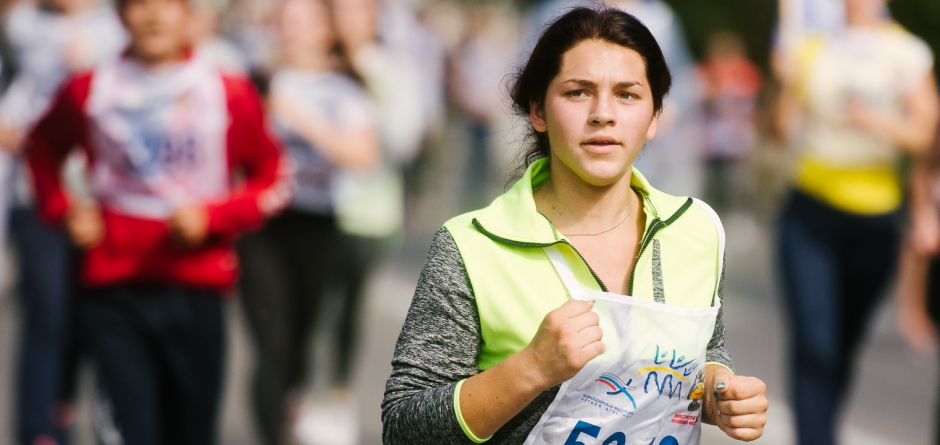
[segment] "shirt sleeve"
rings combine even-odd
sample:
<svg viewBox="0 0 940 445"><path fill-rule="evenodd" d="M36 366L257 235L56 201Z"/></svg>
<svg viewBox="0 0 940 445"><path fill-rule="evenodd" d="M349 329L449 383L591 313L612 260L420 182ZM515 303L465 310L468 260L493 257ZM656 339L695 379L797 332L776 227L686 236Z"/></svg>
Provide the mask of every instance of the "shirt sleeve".
<svg viewBox="0 0 940 445"><path fill-rule="evenodd" d="M53 224L58 223L65 215L69 206L69 201L64 188L61 174L63 165L71 149L79 145L86 145L86 117L84 113L84 105L89 93L92 75L88 74L74 78L66 83L54 101L51 107L28 134L25 143L25 152L31 172L39 211L44 220Z"/></svg>
<svg viewBox="0 0 940 445"><path fill-rule="evenodd" d="M706 360L706 364L718 364L724 366L734 373L734 364L731 356L725 345L726 330L723 320L723 313L724 303L723 296L725 277L726 261L723 261L722 272L719 280L718 297L720 304L715 326L712 337L707 347Z"/></svg>
<svg viewBox="0 0 940 445"><path fill-rule="evenodd" d="M417 286L413 300L397 343L392 361L393 371L387 383L382 407L383 441L386 445L419 445L472 444L458 422L454 399L458 383L479 373L477 359L480 349L480 325L472 290L459 252L453 240L444 228L436 234Z"/></svg>
<svg viewBox="0 0 940 445"><path fill-rule="evenodd" d="M230 121L227 135L229 170L243 172L244 182L237 187L224 200L208 204L209 222L209 234L226 238L233 238L243 231L260 227L263 220L277 213L287 205L291 196L287 162L275 138L269 133L260 97L248 80L240 77L223 76L227 96Z"/></svg>

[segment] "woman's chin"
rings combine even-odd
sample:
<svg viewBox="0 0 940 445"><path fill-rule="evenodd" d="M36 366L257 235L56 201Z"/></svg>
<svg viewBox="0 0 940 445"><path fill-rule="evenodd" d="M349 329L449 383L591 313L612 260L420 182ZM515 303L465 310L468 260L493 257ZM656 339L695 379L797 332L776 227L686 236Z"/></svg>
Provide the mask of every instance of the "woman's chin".
<svg viewBox="0 0 940 445"><path fill-rule="evenodd" d="M631 169L620 166L616 168L601 168L585 169L578 175L583 182L590 186L597 187L608 187L614 185L625 178L629 181L631 172Z"/></svg>

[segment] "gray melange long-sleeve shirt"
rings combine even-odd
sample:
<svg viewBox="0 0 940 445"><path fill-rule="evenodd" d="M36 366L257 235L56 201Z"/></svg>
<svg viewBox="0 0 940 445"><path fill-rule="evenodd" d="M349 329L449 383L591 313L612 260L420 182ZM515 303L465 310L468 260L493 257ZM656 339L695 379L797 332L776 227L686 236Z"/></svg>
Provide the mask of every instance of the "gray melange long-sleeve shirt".
<svg viewBox="0 0 940 445"><path fill-rule="evenodd" d="M451 235L443 228L436 233L393 356L393 371L387 383L382 407L383 441L385 445L428 445L473 444L460 428L454 409L454 391L458 382L480 372L477 359L481 349L480 323L473 292L461 255ZM489 439L489 444L522 444L555 397L560 387L556 386L542 393ZM716 327L707 352L707 361L722 363L733 369L733 361L724 346L725 334L721 311L719 311ZM724 276L723 272L718 294L721 299Z"/></svg>

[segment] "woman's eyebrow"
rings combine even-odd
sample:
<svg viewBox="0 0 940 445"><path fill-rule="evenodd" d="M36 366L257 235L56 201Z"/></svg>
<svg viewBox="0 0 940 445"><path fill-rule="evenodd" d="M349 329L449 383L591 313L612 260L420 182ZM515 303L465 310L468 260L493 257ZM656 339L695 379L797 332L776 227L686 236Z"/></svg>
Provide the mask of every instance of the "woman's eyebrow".
<svg viewBox="0 0 940 445"><path fill-rule="evenodd" d="M567 84L572 83L581 86L591 87L595 87L596 83L592 81L583 79L579 79L573 78L574 79L569 79L562 82L562 84Z"/></svg>
<svg viewBox="0 0 940 445"><path fill-rule="evenodd" d="M563 81L562 84L573 83L580 86L591 87L595 87L597 86L596 82L590 80L573 78ZM614 87L616 89L624 89L629 88L635 86L642 86L642 83L638 81L623 81L615 84Z"/></svg>
<svg viewBox="0 0 940 445"><path fill-rule="evenodd" d="M637 81L622 81L624 82L619 82L615 85L615 89L626 89L635 86L640 86L644 85L641 82Z"/></svg>

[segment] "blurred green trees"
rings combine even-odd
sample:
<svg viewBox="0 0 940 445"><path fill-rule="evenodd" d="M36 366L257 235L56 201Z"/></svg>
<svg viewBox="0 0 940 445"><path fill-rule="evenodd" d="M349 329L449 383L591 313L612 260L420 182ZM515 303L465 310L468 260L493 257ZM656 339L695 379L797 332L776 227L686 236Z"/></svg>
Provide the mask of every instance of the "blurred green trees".
<svg viewBox="0 0 940 445"><path fill-rule="evenodd" d="M701 58L709 36L718 31L731 31L740 35L747 46L749 56L760 65L766 67L769 55L777 13L777 0L664 0L672 6L683 23L690 49L697 58Z"/></svg>
<svg viewBox="0 0 940 445"><path fill-rule="evenodd" d="M940 59L940 0L895 0L888 3L895 19L912 32L927 41L933 50L936 59Z"/></svg>

